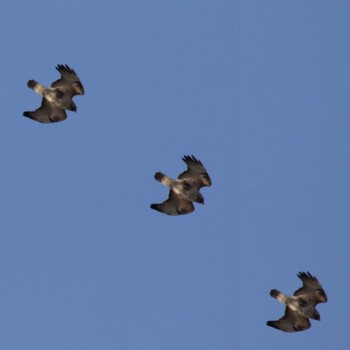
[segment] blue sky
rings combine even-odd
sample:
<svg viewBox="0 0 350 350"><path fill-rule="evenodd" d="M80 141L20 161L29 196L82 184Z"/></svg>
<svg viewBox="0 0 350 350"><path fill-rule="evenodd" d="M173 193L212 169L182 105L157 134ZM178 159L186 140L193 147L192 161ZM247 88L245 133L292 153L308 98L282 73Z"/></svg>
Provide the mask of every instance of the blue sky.
<svg viewBox="0 0 350 350"><path fill-rule="evenodd" d="M1 201L0 269L1 277L0 347L9 350L103 349L158 350L342 348L350 342L347 297L350 279L349 264L350 193L349 100L349 3L345 1L292 2L270 1L120 1L88 2L4 1L0 5L0 27L2 91L0 142L2 170L0 174ZM322 322L312 321L312 329L296 334L286 334L265 326L266 321L281 318L285 307L269 296L271 287L290 293L299 288L298 271L309 271L317 276L328 294L329 302L318 306ZM168 195L167 189L153 179L156 170L174 177L185 169L180 157L192 153L204 163L212 179L212 187L202 189L206 205L197 205L194 213L180 217L170 217L151 210L149 204L163 201ZM42 99L25 85L30 78L47 85L57 79L56 64L67 64L77 71L87 94L74 98L79 110L62 123L43 125L22 117L23 111L36 109Z"/></svg>

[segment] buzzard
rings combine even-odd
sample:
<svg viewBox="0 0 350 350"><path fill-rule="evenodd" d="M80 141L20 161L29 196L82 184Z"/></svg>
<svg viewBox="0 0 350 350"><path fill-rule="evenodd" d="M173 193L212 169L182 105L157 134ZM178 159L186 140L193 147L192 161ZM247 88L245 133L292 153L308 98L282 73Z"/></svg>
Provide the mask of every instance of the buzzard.
<svg viewBox="0 0 350 350"><path fill-rule="evenodd" d="M51 123L65 120L67 117L66 110L77 112L77 107L72 98L76 95L84 95L84 88L79 78L73 69L72 69L67 65L57 65L56 68L61 75L61 78L51 84L51 87L46 87L42 85L34 80L29 80L27 84L29 88L33 89L34 91L43 96L42 103L40 107L34 111L27 111L23 113L24 116L42 123Z"/></svg>
<svg viewBox="0 0 350 350"><path fill-rule="evenodd" d="M286 332L294 332L306 330L311 327L310 319L320 320L320 315L315 306L319 303L323 303L327 302L327 295L316 277L311 275L309 272L299 272L298 277L303 281L303 286L294 292L293 296L289 296L275 289L270 291L270 295L286 305L285 313L283 317L276 321L268 321L267 325Z"/></svg>
<svg viewBox="0 0 350 350"><path fill-rule="evenodd" d="M203 186L211 186L211 180L203 164L193 156L185 156L181 159L187 164L187 170L179 175L177 179L173 179L160 172L155 173L154 177L158 181L170 188L169 196L167 200L159 204L151 204L151 208L169 215L178 215L187 214L193 212L195 208L194 207L193 202L204 204L204 199L202 195L199 191Z"/></svg>

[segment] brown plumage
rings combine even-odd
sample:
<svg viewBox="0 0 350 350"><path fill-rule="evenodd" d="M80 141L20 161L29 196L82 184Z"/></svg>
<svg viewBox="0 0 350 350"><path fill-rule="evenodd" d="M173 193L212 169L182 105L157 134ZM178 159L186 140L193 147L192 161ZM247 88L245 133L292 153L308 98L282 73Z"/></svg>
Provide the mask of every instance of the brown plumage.
<svg viewBox="0 0 350 350"><path fill-rule="evenodd" d="M310 319L320 320L320 315L315 306L320 303L325 303L328 299L324 290L315 276L313 276L308 272L300 272L297 276L302 280L303 286L294 292L293 296L289 296L275 289L270 291L270 295L286 305L285 313L283 317L275 321L268 321L267 325L286 332L294 332L306 330L311 327Z"/></svg>
<svg viewBox="0 0 350 350"><path fill-rule="evenodd" d="M65 110L68 110L76 112L77 108L72 99L75 95L84 95L84 88L79 78L73 69L72 69L67 65L59 65L55 68L61 73L61 78L52 83L50 87L46 87L42 85L34 80L29 80L27 86L43 96L41 106L36 110L31 112L27 111L23 113L24 116L42 123L51 123L65 120L67 117Z"/></svg>
<svg viewBox="0 0 350 350"><path fill-rule="evenodd" d="M180 174L177 179L173 179L158 171L154 176L157 181L170 188L169 196L167 200L159 204L151 204L151 208L169 215L178 215L187 214L193 212L195 208L194 207L193 202L204 204L204 199L202 195L199 191L203 186L211 186L211 180L203 164L193 156L185 156L181 159L187 164L187 170Z"/></svg>

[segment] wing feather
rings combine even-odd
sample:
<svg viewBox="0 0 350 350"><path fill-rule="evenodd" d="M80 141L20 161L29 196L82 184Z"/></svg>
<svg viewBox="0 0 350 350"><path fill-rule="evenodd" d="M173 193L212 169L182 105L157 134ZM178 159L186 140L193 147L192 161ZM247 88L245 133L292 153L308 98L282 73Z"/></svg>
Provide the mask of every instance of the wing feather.
<svg viewBox="0 0 350 350"><path fill-rule="evenodd" d="M170 189L168 199L162 203L158 204L151 204L151 208L169 215L181 215L190 213L194 211L194 206L192 202L181 197L171 190Z"/></svg>
<svg viewBox="0 0 350 350"><path fill-rule="evenodd" d="M303 281L303 286L294 292L293 296L300 296L302 295L304 299L314 307L319 303L327 302L328 298L322 286L319 282L316 277L310 274L310 272L299 272L298 277Z"/></svg>
<svg viewBox="0 0 350 350"><path fill-rule="evenodd" d="M191 156L185 156L181 159L187 164L187 170L182 173L178 176L178 179L185 179L191 182L191 185L196 187L198 191L201 187L207 186L211 186L212 182L206 169L200 160L196 159L193 155Z"/></svg>
<svg viewBox="0 0 350 350"><path fill-rule="evenodd" d="M303 331L311 327L311 324L308 318L304 317L287 307L286 307L284 316L279 319L280 320L274 321L269 321L268 320L267 325L275 328L285 332L294 332Z"/></svg>
<svg viewBox="0 0 350 350"><path fill-rule="evenodd" d="M39 108L32 112L24 112L23 115L29 118L37 121L43 123L50 123L59 122L65 120L67 117L65 110L58 107L50 102L44 98L43 97L41 106Z"/></svg>
<svg viewBox="0 0 350 350"><path fill-rule="evenodd" d="M60 64L56 66L56 68L61 75L61 78L52 83L51 87L58 87L63 88L65 93L71 98L76 95L84 95L85 91L83 86L76 72L67 65L60 65Z"/></svg>

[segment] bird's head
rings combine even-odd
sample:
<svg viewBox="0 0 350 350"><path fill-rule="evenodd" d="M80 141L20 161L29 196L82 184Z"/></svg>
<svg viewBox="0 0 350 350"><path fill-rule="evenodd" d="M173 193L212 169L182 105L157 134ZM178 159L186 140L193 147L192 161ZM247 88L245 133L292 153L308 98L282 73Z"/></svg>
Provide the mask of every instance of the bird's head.
<svg viewBox="0 0 350 350"><path fill-rule="evenodd" d="M79 82L75 82L77 83L74 83L74 86L75 90L78 95L84 95L85 92L84 89L83 85Z"/></svg>
<svg viewBox="0 0 350 350"><path fill-rule="evenodd" d="M327 296L323 289L318 289L317 291L318 297L320 302L326 303L328 300Z"/></svg>
<svg viewBox="0 0 350 350"><path fill-rule="evenodd" d="M210 178L208 174L205 172L206 173L201 173L201 177L203 185L206 186L211 186L212 183Z"/></svg>

